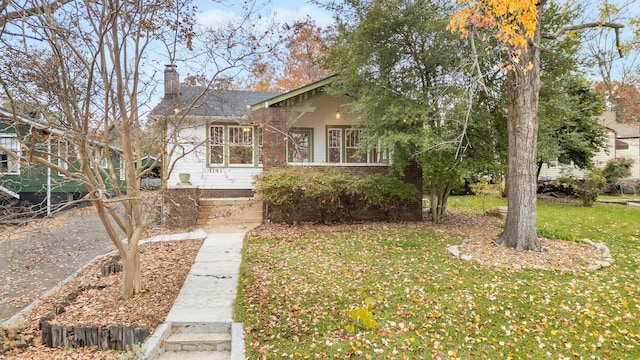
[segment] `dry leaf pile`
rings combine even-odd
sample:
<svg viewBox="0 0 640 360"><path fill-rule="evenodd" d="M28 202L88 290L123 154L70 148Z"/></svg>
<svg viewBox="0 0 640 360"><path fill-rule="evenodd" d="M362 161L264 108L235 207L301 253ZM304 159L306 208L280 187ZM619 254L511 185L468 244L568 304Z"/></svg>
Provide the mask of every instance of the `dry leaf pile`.
<svg viewBox="0 0 640 360"><path fill-rule="evenodd" d="M108 257L95 262L82 271L78 276L62 286L52 295L42 300L24 316L24 336L32 339L32 346L0 354L0 359L116 359L122 354L115 351L98 351L94 349L65 349L61 348L51 349L40 345L40 335L37 324L41 318L53 313L69 294L81 288L105 286L101 289L88 289L80 292L76 298L64 308L65 312L56 316L52 323L63 325L125 325L150 326L152 333L156 326L164 321L194 261L201 244L202 240L188 240L171 242L149 243L141 246L141 258L143 285L144 289L131 299L125 301L120 298L120 280L122 272L101 277L101 264L112 259Z"/></svg>

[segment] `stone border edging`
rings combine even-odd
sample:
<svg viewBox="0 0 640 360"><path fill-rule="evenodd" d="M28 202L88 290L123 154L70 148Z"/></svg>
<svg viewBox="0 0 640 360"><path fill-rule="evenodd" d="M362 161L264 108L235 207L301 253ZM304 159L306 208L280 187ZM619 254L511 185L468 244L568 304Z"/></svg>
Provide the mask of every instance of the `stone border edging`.
<svg viewBox="0 0 640 360"><path fill-rule="evenodd" d="M111 255L117 253L117 249L105 254L97 256L64 279L55 286L48 290L37 299L14 315L2 323L0 325L1 327L5 328L17 323L21 316L25 313L29 311L43 299L47 298L62 286L74 278L91 264L96 261ZM139 241L139 245L140 245L150 242L187 240L195 240L204 239L208 236L203 229L199 228L197 230L186 233L173 234L167 235L159 235Z"/></svg>
<svg viewBox="0 0 640 360"><path fill-rule="evenodd" d="M608 247L604 244L591 241L590 239L585 238L580 241L596 248L601 253L601 259L592 264L585 267L584 270L588 272L592 272L607 267L609 267L615 262ZM473 261L481 265L487 265L482 259L474 258L470 255L461 253L458 245L453 245L448 247L447 248L447 252L454 257L466 261ZM537 270L551 270L544 266L533 266L532 269ZM463 240L461 245L467 244L470 240L468 238ZM573 271L568 269L564 270Z"/></svg>

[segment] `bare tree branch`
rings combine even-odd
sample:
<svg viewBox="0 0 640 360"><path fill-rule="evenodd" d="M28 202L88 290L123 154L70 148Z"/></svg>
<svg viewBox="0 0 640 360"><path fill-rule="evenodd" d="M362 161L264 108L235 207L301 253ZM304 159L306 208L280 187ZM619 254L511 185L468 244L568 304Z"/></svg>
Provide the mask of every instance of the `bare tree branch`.
<svg viewBox="0 0 640 360"><path fill-rule="evenodd" d="M42 5L24 9L20 9L13 11L11 11L1 16L0 17L0 26L3 26L12 21L20 18L33 16L41 14L45 12L52 12L56 9L74 0L55 0L48 3ZM0 11L3 11L7 9L10 2L4 0L0 6Z"/></svg>
<svg viewBox="0 0 640 360"><path fill-rule="evenodd" d="M557 31L553 33L549 33L545 32L541 33L541 38L552 40L554 40L565 33L570 31L581 30L589 28L598 28L605 27L614 29L616 36L616 47L618 51L620 57L623 57L622 47L621 49L620 45L620 29L624 28L624 25L619 23L605 22L599 21L601 22L593 22L580 24L561 27Z"/></svg>

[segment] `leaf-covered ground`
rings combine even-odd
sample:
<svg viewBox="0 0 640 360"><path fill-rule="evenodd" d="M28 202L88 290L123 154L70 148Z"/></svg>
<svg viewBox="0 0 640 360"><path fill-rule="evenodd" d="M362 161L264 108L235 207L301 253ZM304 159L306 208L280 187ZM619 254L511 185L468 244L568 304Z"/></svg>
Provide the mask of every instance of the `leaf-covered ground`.
<svg viewBox="0 0 640 360"><path fill-rule="evenodd" d="M101 276L101 265L111 257L93 263L82 271L79 275L62 286L52 295L41 300L33 309L26 313L20 323L20 338L27 341L29 346L0 353L0 359L117 359L127 357L126 353L115 351L99 351L94 348L67 349L61 348L53 349L40 345L40 332L37 325L41 318L54 312L70 293L87 286L106 286L100 290L94 289L82 291L71 304L65 307L65 312L55 317L52 322L61 325L124 325L149 326L152 333L156 326L164 321L192 265L202 242L201 240L188 240L145 244L141 246L141 267L144 290L127 301L120 299L120 280L122 273L118 273L107 276Z"/></svg>
<svg viewBox="0 0 640 360"><path fill-rule="evenodd" d="M636 230L601 239L591 239L608 243L617 262L611 267L593 272L493 268L453 258L445 252L448 246L460 243L462 238L497 233L494 224L474 220L442 226L420 223L395 225L375 224L332 227L322 226L288 227L271 225L259 229L246 241L239 298L236 309L237 320L245 322L248 358L311 358L432 359L500 359L640 359L640 289L639 276L640 250ZM571 230L579 234L581 225L575 221ZM562 233L563 229L547 226L547 230Z"/></svg>

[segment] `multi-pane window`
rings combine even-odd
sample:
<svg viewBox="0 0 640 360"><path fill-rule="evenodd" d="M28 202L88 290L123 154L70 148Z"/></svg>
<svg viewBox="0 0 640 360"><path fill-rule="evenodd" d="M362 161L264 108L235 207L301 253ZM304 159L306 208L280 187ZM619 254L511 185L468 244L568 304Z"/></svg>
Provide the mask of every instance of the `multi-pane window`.
<svg viewBox="0 0 640 360"><path fill-rule="evenodd" d="M338 163L343 162L342 152L343 148L342 146L343 134L343 128L328 128L328 138L327 161L331 163Z"/></svg>
<svg viewBox="0 0 640 360"><path fill-rule="evenodd" d="M331 163L387 163L387 152L379 143L375 148L368 151L361 150L362 133L361 129L346 127L331 127L327 129L327 161Z"/></svg>
<svg viewBox="0 0 640 360"><path fill-rule="evenodd" d="M262 127L258 127L257 130L257 144L258 150L257 148L258 154L258 162L261 166L263 163L263 131Z"/></svg>
<svg viewBox="0 0 640 360"><path fill-rule="evenodd" d="M209 163L213 166L238 165L253 165L255 161L256 150L258 155L258 160L261 164L262 158L262 136L260 131L254 132L254 128L250 126L222 125L211 125L209 128ZM256 144L256 136L258 141Z"/></svg>
<svg viewBox="0 0 640 360"><path fill-rule="evenodd" d="M19 174L19 162L8 154L0 150L0 173L15 174ZM20 149L20 145L16 136L4 134L0 136L0 145L1 145L14 152L19 153Z"/></svg>
<svg viewBox="0 0 640 360"><path fill-rule="evenodd" d="M209 157L211 165L224 165L224 126L218 125L214 125L210 127L210 134L209 138L210 144L209 149L210 153Z"/></svg>
<svg viewBox="0 0 640 360"><path fill-rule="evenodd" d="M241 126L228 126L229 140L229 164L253 164L253 130L251 127Z"/></svg>
<svg viewBox="0 0 640 360"><path fill-rule="evenodd" d="M287 151L287 161L295 163L311 162L311 151L312 147L311 143L312 139L312 129L291 129L288 134Z"/></svg>
<svg viewBox="0 0 640 360"><path fill-rule="evenodd" d="M347 163L367 163L367 154L362 152L358 152L358 147L360 143L360 138L361 130L359 129L347 128L349 129L345 129L345 151L346 159L345 159Z"/></svg>
<svg viewBox="0 0 640 360"><path fill-rule="evenodd" d="M93 148L91 151L92 157L89 162L90 168L94 169L94 164L97 164L104 169L108 169L108 160L107 158L109 151L104 148L100 147L101 148Z"/></svg>

